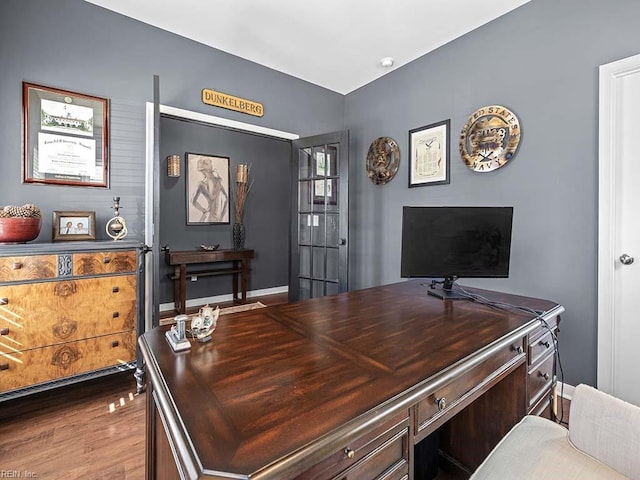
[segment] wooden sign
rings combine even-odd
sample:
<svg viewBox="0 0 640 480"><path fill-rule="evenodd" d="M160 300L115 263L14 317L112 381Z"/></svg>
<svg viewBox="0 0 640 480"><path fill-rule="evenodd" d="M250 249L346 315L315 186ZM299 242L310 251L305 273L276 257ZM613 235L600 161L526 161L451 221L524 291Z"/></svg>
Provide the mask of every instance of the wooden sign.
<svg viewBox="0 0 640 480"><path fill-rule="evenodd" d="M213 90L204 88L202 91L202 100L205 104L219 107L259 117L262 117L264 113L264 108L261 103L252 101Z"/></svg>

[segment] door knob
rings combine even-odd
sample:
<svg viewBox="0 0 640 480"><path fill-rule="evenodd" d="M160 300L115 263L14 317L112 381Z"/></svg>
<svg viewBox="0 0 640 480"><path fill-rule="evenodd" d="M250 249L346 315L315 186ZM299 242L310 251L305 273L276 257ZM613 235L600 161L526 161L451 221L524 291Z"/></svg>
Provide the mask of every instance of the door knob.
<svg viewBox="0 0 640 480"><path fill-rule="evenodd" d="M624 265L630 265L634 262L635 258L625 253L619 257L620 262Z"/></svg>

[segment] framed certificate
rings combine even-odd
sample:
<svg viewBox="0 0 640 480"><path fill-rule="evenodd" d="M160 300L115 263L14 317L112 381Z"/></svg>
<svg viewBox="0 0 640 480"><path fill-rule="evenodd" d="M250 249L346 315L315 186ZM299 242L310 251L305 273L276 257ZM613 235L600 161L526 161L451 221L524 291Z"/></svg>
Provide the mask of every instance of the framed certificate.
<svg viewBox="0 0 640 480"><path fill-rule="evenodd" d="M108 99L23 82L23 182L100 187L108 187Z"/></svg>

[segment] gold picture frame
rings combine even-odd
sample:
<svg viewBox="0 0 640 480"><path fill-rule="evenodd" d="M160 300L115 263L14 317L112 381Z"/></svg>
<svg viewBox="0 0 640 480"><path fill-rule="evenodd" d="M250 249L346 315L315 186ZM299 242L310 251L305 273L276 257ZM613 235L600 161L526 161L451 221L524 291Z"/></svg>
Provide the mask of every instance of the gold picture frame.
<svg viewBox="0 0 640 480"><path fill-rule="evenodd" d="M72 241L95 240L95 212L91 211L53 211L53 230L52 241Z"/></svg>

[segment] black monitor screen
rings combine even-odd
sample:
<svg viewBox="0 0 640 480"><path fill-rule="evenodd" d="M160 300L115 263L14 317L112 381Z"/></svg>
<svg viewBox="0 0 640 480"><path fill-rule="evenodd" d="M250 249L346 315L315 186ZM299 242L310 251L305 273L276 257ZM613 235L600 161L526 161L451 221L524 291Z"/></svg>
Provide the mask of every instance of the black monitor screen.
<svg viewBox="0 0 640 480"><path fill-rule="evenodd" d="M401 268L401 277L443 278L448 277L508 277L513 211L513 207L412 207L404 206L403 211Z"/></svg>

